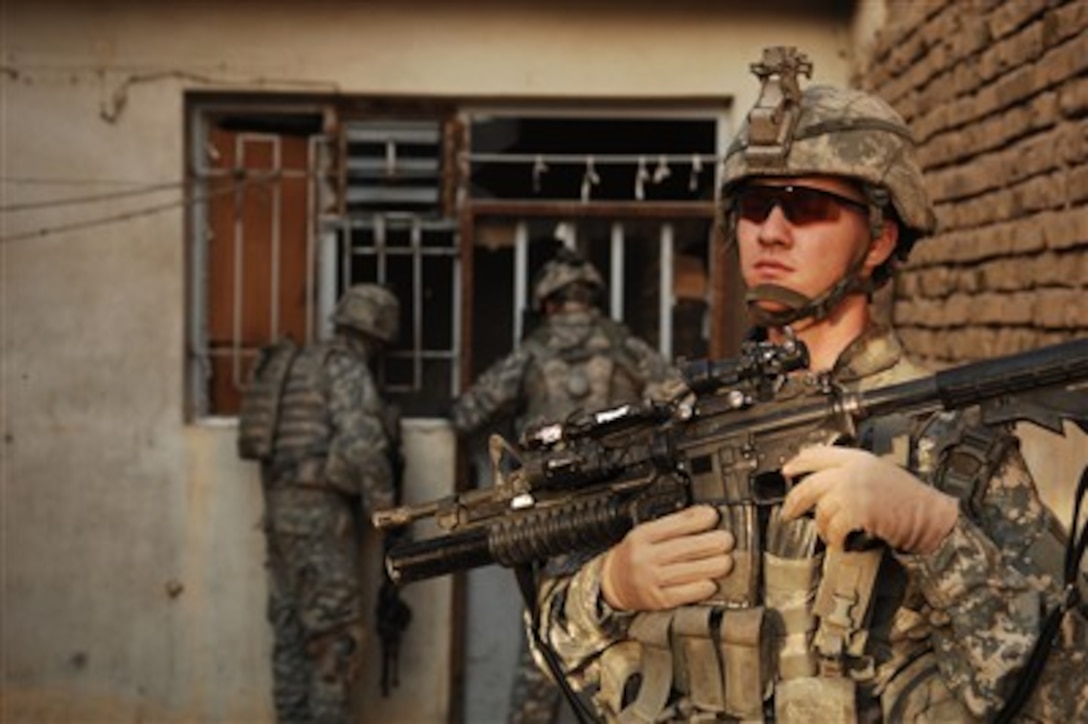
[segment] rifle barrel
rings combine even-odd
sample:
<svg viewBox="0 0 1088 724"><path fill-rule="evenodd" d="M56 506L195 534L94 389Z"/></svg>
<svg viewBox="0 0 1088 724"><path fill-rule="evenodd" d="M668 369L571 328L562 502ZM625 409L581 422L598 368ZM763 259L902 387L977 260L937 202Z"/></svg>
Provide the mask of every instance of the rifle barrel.
<svg viewBox="0 0 1088 724"><path fill-rule="evenodd" d="M871 390L862 394L862 407L866 416L877 417L894 412L922 412L928 409L960 409L998 398L1088 380L1088 339L1078 339L992 360L979 361L939 372L932 376Z"/></svg>
<svg viewBox="0 0 1088 724"><path fill-rule="evenodd" d="M414 506L400 506L376 511L371 515L373 525L380 530L403 527L417 520L435 515L439 509L441 501L434 501Z"/></svg>
<svg viewBox="0 0 1088 724"><path fill-rule="evenodd" d="M938 373L936 377L942 400L948 408L958 408L1000 396L1015 394L1088 379L1088 337L1042 348L996 360L973 363Z"/></svg>

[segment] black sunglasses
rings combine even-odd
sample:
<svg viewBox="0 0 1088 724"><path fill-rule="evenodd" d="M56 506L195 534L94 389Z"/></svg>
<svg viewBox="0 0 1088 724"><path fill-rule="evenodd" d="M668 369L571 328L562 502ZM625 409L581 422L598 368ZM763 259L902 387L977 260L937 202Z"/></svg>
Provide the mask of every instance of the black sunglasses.
<svg viewBox="0 0 1088 724"><path fill-rule="evenodd" d="M791 185L778 186L760 185L749 185L741 188L737 195L737 208L740 217L749 222L763 223L776 205L780 207L787 220L793 225L804 225L838 220L841 208L846 207L868 214L867 204L822 189Z"/></svg>

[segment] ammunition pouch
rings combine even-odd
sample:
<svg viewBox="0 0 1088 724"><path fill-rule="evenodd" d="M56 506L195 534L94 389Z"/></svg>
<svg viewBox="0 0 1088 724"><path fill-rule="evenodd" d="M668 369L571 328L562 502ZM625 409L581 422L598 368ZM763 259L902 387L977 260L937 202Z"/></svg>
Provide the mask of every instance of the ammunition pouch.
<svg viewBox="0 0 1088 724"><path fill-rule="evenodd" d="M723 715L746 721L762 721L773 688L775 720L783 722L850 721L857 718L856 679L872 678L872 662L865 654L868 635L869 611L885 548L856 552L833 550L801 559L762 553L762 572L765 606L699 605L636 615L628 631L628 640L606 650L601 659L602 673L599 701L610 722L654 722L672 714L696 721ZM743 570L739 580L749 578ZM743 598L752 594L736 591Z"/></svg>
<svg viewBox="0 0 1088 724"><path fill-rule="evenodd" d="M637 615L628 629L631 640L606 650L601 661L602 669L600 703L610 719L625 724L657 721L667 705L672 687L673 662L669 639L673 612L655 612ZM629 690L634 682L639 682L633 701L629 701Z"/></svg>
<svg viewBox="0 0 1088 724"><path fill-rule="evenodd" d="M689 720L713 720L721 714L747 721L763 721L763 701L770 696L773 678L770 652L764 632L765 612L764 608L726 609L715 606L689 606L670 611L639 614L632 622L628 634L629 640L612 647L603 654L599 704L609 720L628 724L659 721L666 712L672 693L680 691L681 697L672 713Z"/></svg>
<svg viewBox="0 0 1088 724"><path fill-rule="evenodd" d="M748 721L762 721L762 701L770 695L772 682L771 654L763 628L765 609L758 607L747 609L725 609L722 616L720 649L724 673L723 683L727 680L725 708L726 714Z"/></svg>
<svg viewBox="0 0 1088 724"><path fill-rule="evenodd" d="M795 724L815 722L848 722L857 720L855 692L855 684L850 678L815 676L813 677L801 677L778 682L775 687L775 720L784 724Z"/></svg>
<svg viewBox="0 0 1088 724"><path fill-rule="evenodd" d="M866 625L876 579L886 549L882 546L864 551L847 551L840 549L827 549L825 556L822 575L817 591L813 612L820 619L813 644L820 657L820 670L823 675L843 675L844 656L862 658L869 633Z"/></svg>
<svg viewBox="0 0 1088 724"><path fill-rule="evenodd" d="M774 622L775 648L777 652L777 678L781 681L814 676L818 669L816 656L811 646L813 634L816 628L816 621L813 610L817 579L823 560L822 555L805 558L784 558L766 552L764 559L765 598Z"/></svg>
<svg viewBox="0 0 1088 724"><path fill-rule="evenodd" d="M720 523L718 527L731 532L736 542L732 553L733 567L729 574L717 580L717 593L705 603L720 605L731 608L756 606L761 569L760 564L761 546L755 506L745 505L743 506L719 506Z"/></svg>
<svg viewBox="0 0 1088 724"><path fill-rule="evenodd" d="M775 686L775 717L778 722L853 721L858 719L855 675L857 664L870 661L864 656L868 635L869 610L884 548L861 552L828 549L822 555L799 559L786 559L765 553L766 593L768 604L774 606L780 627L778 645L778 681Z"/></svg>

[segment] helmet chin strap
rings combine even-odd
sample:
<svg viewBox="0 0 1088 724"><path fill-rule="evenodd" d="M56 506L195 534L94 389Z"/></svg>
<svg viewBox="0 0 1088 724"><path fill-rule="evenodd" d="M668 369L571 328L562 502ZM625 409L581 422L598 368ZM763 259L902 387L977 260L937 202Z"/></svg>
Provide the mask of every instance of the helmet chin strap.
<svg viewBox="0 0 1088 724"><path fill-rule="evenodd" d="M870 236L869 242L860 252L842 278L818 296L811 298L780 285L772 284L759 284L746 291L745 300L750 317L758 327L783 327L804 319L818 322L827 318L847 295L854 293L872 294L876 287L871 277L863 278L861 274L865 259L875 240L883 233L884 215L883 211L889 200L887 192L881 188L866 184L864 188L870 210L868 221ZM767 310L760 303L769 302L781 307L778 311Z"/></svg>
<svg viewBox="0 0 1088 724"><path fill-rule="evenodd" d="M871 279L861 277L861 272L868 249L868 245L852 265L843 278L813 299L778 284L759 284L746 291L745 300L750 317L757 326L768 327L782 327L806 318L816 322L826 319L849 293L870 293L875 289ZM784 308L777 311L768 310L761 305L767 301Z"/></svg>
<svg viewBox="0 0 1088 724"><path fill-rule="evenodd" d="M888 193L882 188L865 183L864 189L869 208L869 242L853 262L842 278L823 293L811 298L779 284L757 284L744 294L744 303L755 327L786 327L801 319L810 319L815 322L827 319L846 295L859 292L866 294L874 293L876 285L871 278L862 279L862 269L865 265L865 258L877 237L882 233L885 216L883 212L889 201ZM726 199L725 220L727 231L727 243L737 245L737 213L731 203L732 199ZM760 304L768 302L783 308L776 311L767 310Z"/></svg>

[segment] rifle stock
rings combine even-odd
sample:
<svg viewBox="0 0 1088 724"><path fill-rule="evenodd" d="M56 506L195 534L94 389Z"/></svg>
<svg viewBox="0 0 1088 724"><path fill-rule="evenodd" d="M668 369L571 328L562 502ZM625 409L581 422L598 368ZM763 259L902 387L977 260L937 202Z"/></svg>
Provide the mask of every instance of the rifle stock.
<svg viewBox="0 0 1088 724"><path fill-rule="evenodd" d="M1085 389L1073 389L1088 378L1088 338L1023 353L965 365L911 381L863 391L846 390L825 376L808 375L800 388L783 395L785 375L808 361L802 346L774 349L766 343L748 345L738 360L687 365L685 376L701 394L666 403L652 402L606 409L528 431L519 448L492 438L493 487L465 492L437 501L375 513L374 522L378 528L403 528L421 519L432 518L443 532L428 539L401 543L388 552L385 567L398 585L494 563L510 567L563 554L599 551L619 541L634 524L698 503L774 505L781 502L790 485L777 470L804 446L854 439L859 422L893 413L914 415L983 405L984 421L995 423L1027 419L1060 432L1063 417L1088 427ZM1066 410L1035 406L1021 396L1059 390Z"/></svg>

